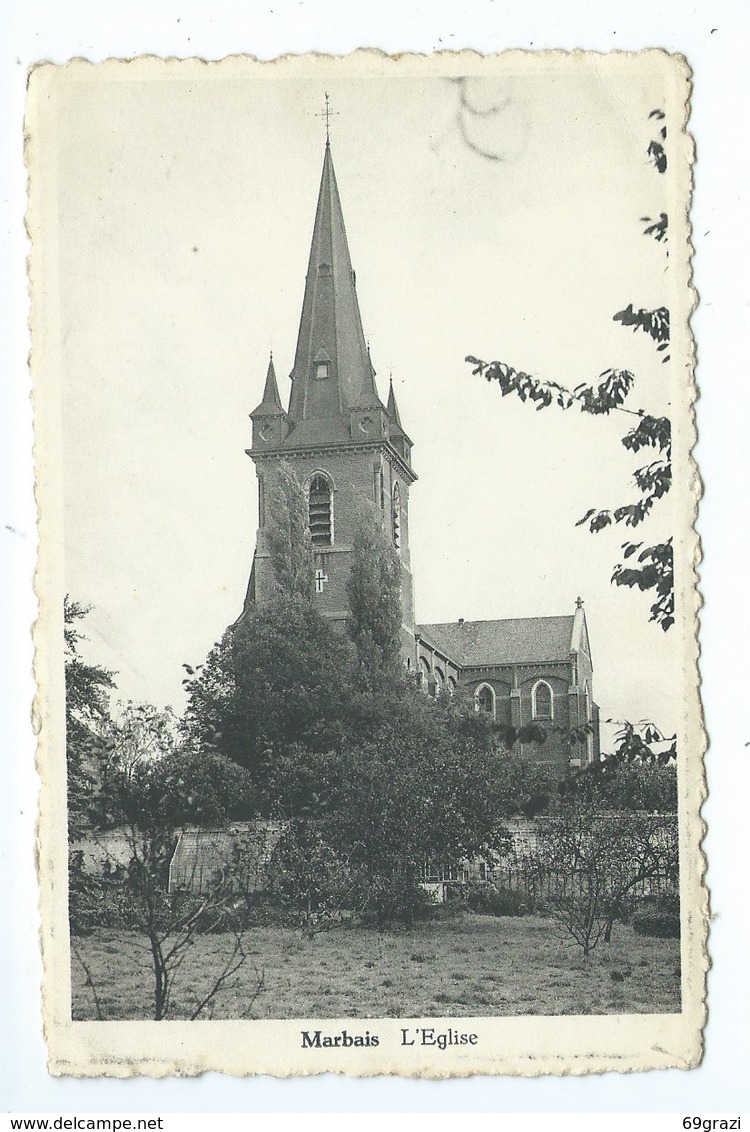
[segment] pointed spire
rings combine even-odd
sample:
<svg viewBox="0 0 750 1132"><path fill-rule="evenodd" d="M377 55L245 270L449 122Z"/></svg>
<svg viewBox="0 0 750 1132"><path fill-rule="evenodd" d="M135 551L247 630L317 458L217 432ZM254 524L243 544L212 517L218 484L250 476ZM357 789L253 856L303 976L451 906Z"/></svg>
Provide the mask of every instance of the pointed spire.
<svg viewBox="0 0 750 1132"><path fill-rule="evenodd" d="M412 442L402 425L391 375L389 386L389 391L387 405L387 412L389 420L388 427L388 432L391 443L396 450L401 455L408 465L410 465L411 457Z"/></svg>
<svg viewBox="0 0 750 1132"><path fill-rule="evenodd" d="M263 404L271 404L282 409L273 360L273 354L271 350L269 358L269 362L263 398Z"/></svg>
<svg viewBox="0 0 750 1132"><path fill-rule="evenodd" d="M273 354L271 350L262 401L251 415L252 417L276 415L286 415L280 397L273 360Z"/></svg>
<svg viewBox="0 0 750 1132"><path fill-rule="evenodd" d="M392 375L390 379L387 407L388 413L395 426L395 431L403 433L402 425L394 391Z"/></svg>
<svg viewBox="0 0 750 1132"><path fill-rule="evenodd" d="M380 405L364 336L355 283L330 145L327 141L325 152L313 232L292 380L289 414L295 427L294 442L301 443L307 430L302 426L309 422L328 422L333 431L348 425L348 411L365 403Z"/></svg>

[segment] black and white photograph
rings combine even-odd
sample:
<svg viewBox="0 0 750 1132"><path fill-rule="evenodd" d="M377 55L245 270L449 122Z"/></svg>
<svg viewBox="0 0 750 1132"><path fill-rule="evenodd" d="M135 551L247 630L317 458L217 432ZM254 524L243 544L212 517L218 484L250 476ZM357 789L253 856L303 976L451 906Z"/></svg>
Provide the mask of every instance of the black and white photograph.
<svg viewBox="0 0 750 1132"><path fill-rule="evenodd" d="M213 63L155 59L39 67L30 74L28 117L34 397L41 538L36 636L42 782L40 844L46 1012L52 1072L84 1074L387 1072L418 1076L690 1067L701 1059L707 911L700 844L704 738L697 683L697 502L690 266L690 69L682 57L655 50L636 54L464 53L394 59L375 53Z"/></svg>

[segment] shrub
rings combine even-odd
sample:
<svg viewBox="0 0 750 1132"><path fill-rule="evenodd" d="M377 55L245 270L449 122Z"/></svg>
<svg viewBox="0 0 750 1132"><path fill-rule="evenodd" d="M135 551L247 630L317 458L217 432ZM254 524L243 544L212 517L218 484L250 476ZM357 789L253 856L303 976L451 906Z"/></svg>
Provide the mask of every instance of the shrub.
<svg viewBox="0 0 750 1132"><path fill-rule="evenodd" d="M680 918L672 913L654 911L637 913L632 917L632 927L638 934L661 938L680 938Z"/></svg>
<svg viewBox="0 0 750 1132"><path fill-rule="evenodd" d="M534 895L513 890L488 882L473 882L466 886L464 899L466 907L473 912L496 916L523 916L534 911Z"/></svg>
<svg viewBox="0 0 750 1132"><path fill-rule="evenodd" d="M633 915L631 921L634 931L641 935L660 938L680 938L680 921L679 898L677 894L665 894L658 897L646 897L641 901L637 910Z"/></svg>
<svg viewBox="0 0 750 1132"><path fill-rule="evenodd" d="M147 929L149 910L145 902L142 870L135 861L128 866L106 863L102 871L86 871L83 852L73 851L69 858L69 923L72 936L87 936L98 928L122 929L142 932ZM154 930L168 934L184 922L193 921L195 934L243 931L250 918L248 903L244 898L228 895L225 902L214 900L207 902L206 898L187 891L168 892L155 885L149 885L148 895Z"/></svg>
<svg viewBox="0 0 750 1132"><path fill-rule="evenodd" d="M416 922L432 918L437 907L434 897L424 887L409 876L394 872L393 874L376 876L366 883L365 900L361 920L363 924L374 925L379 930L394 924L401 924L409 928Z"/></svg>
<svg viewBox="0 0 750 1132"><path fill-rule="evenodd" d="M304 933L312 935L340 919L342 910L350 905L356 887L348 864L325 841L317 824L300 818L289 823L274 849L269 869L271 895L283 909L287 911Z"/></svg>
<svg viewBox="0 0 750 1132"><path fill-rule="evenodd" d="M69 854L69 880L68 903L70 933L74 936L90 935L96 928L122 928L127 929L141 926L137 904L127 886L127 870L122 867L111 868L100 874L89 873L85 870L83 852L74 851Z"/></svg>

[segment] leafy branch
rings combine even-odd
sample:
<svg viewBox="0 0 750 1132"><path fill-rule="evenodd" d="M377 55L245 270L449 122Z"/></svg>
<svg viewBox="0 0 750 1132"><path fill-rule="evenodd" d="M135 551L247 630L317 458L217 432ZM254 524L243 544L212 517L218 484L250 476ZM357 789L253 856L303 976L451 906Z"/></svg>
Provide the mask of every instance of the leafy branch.
<svg viewBox="0 0 750 1132"><path fill-rule="evenodd" d="M498 737L503 747L511 751L516 744L532 744L543 745L551 735L558 737L568 746L572 748L586 743L588 737L595 732L595 724L590 722L574 727L565 727L555 724L548 723L544 725L533 721L517 727L508 724L494 723L492 730Z"/></svg>
<svg viewBox="0 0 750 1132"><path fill-rule="evenodd" d="M582 384L570 389L556 382L542 380L499 360L487 362L470 355L465 360L474 367L472 373L499 384L502 396L515 395L523 402L535 404L537 411L554 405L564 411L574 408L592 415L608 415L616 410L638 417L638 423L621 438L622 445L633 454L651 447L660 457L634 470L633 478L641 498L613 509L590 508L575 525L587 524L591 533L596 533L611 525L621 523L634 528L645 520L656 503L668 493L672 484L671 447L671 423L668 418L650 415L643 409L632 409L623 404L634 386L634 376L627 370L609 369L600 374L598 384ZM644 550L638 556L639 568L626 568L622 563L616 566L611 579L615 585L656 590L657 600L652 604L649 617L667 631L674 622L673 571L672 539ZM643 544L624 544L625 558L631 557Z"/></svg>
<svg viewBox="0 0 750 1132"><path fill-rule="evenodd" d="M661 625L665 632L674 624L674 584L673 561L673 541L671 537L666 542L641 549L636 560L640 566L628 568L619 563L615 568L611 580L616 585L632 588L636 587L642 591L655 590L657 597L650 610L650 619ZM629 558L637 552L642 544L623 543L624 558Z"/></svg>
<svg viewBox="0 0 750 1132"><path fill-rule="evenodd" d="M642 233L648 237L653 237L656 242L667 244L668 240L668 215L662 212L656 220L650 217L641 217L641 223L647 224Z"/></svg>
<svg viewBox="0 0 750 1132"><path fill-rule="evenodd" d="M670 356L664 352L668 349L670 340L670 313L668 308L662 307L651 310L641 308L634 310L633 305L629 304L627 308L616 313L613 317L613 321L618 321L624 326L629 326L636 330L641 329L651 337L657 344L657 352L665 353L661 362L666 363Z"/></svg>
<svg viewBox="0 0 750 1132"><path fill-rule="evenodd" d="M612 510L603 510L589 509L583 517L576 522L577 527L588 522L590 532L595 533L614 523L624 522L626 526L636 527L647 517L656 501L661 498L670 490L672 479L671 463L664 460L659 460L635 470L632 477L642 494L641 498L632 503L620 506Z"/></svg>
<svg viewBox="0 0 750 1132"><path fill-rule="evenodd" d="M647 153L657 171L661 174L666 172L668 165L665 143L667 136L667 129L666 125L662 125L659 129L657 138L651 140L647 149ZM663 111L659 109L655 109L650 112L649 117L650 120L662 121L666 118Z"/></svg>
<svg viewBox="0 0 750 1132"><path fill-rule="evenodd" d="M629 371L612 369L602 372L598 386L581 384L571 390L555 382L541 380L502 362L485 362L471 356L465 360L475 367L473 373L498 382L503 396L514 393L523 401L535 402L537 411L553 404L565 411L576 406L580 411L594 415L608 414L616 410L627 412L640 418L638 425L625 434L621 442L626 449L636 452L649 445L666 456L634 471L633 478L642 495L641 499L613 510L589 509L576 525L587 523L592 534L614 523L624 522L630 526L636 526L645 519L656 501L668 492L672 483L671 460L671 424L668 418L649 416L643 409L633 410L622 404L633 386L634 377Z"/></svg>
<svg viewBox="0 0 750 1132"><path fill-rule="evenodd" d="M624 406L624 402L634 383L634 376L627 370L609 369L601 372L598 385L581 383L572 390L556 382L539 379L506 363L498 361L486 362L469 354L464 360L474 367L473 374L484 376L488 382L495 381L499 384L502 396L516 394L522 402L529 401L536 404L537 412L554 404L565 411L576 406L583 412L595 415L607 415L616 409L637 416L644 416L644 410L634 410Z"/></svg>
<svg viewBox="0 0 750 1132"><path fill-rule="evenodd" d="M609 723L619 723L619 729L616 734L616 747L614 755L605 761L635 764L639 766L667 766L677 758L677 734L667 735L650 720L643 720L636 724L629 721L620 721L608 720Z"/></svg>

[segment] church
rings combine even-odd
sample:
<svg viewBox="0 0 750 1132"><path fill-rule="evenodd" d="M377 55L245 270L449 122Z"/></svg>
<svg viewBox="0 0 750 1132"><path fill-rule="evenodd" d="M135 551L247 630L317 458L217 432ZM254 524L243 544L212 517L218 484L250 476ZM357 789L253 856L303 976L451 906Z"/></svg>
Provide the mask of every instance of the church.
<svg viewBox="0 0 750 1132"><path fill-rule="evenodd" d="M267 537L274 521L270 502L276 468L286 460L305 488L315 569L315 601L322 615L343 625L348 615L346 585L352 563L354 531L363 498L374 506L400 558L403 661L428 695L446 695L462 684L473 694L477 710L492 715L499 723L517 727L536 722L549 733L545 744L528 744L528 754L577 768L599 758L598 709L593 699L591 649L582 600L578 599L572 612L560 616L428 624L415 624L414 589L410 558L409 523L410 491L418 479L412 463L412 443L402 421L391 381L386 404L380 399L361 317L330 144L327 138L314 224L287 409L283 405L271 356L261 402L252 413L252 447L246 451L256 466L259 496L259 524L244 613L268 604L274 587ZM560 733L589 725L587 741L570 746Z"/></svg>

